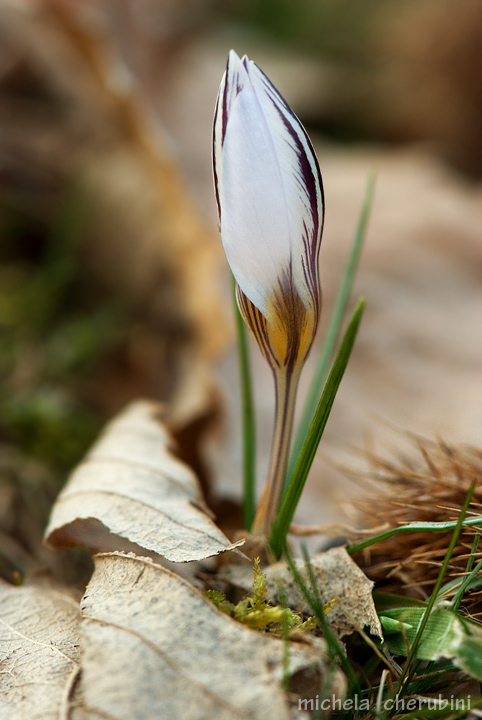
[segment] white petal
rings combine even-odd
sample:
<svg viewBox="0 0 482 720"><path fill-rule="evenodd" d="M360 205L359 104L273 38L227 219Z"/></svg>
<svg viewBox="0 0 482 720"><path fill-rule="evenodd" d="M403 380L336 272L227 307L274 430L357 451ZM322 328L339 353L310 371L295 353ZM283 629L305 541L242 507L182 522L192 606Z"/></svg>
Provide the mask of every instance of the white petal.
<svg viewBox="0 0 482 720"><path fill-rule="evenodd" d="M288 209L284 185L273 141L258 100L251 86L247 85L238 95L231 109L222 152L222 163L220 183L221 221L222 238L227 258L237 282L249 299L266 315L272 291L277 288L279 273L290 263L291 251Z"/></svg>
<svg viewBox="0 0 482 720"><path fill-rule="evenodd" d="M215 179L221 222L221 231L227 257L240 288L264 314L268 313L269 298L279 289L279 278L282 273L290 270L301 298L307 307L313 307L319 295L318 258L323 218L323 201L321 179L317 161L306 133L289 107L260 69L246 58L240 59L231 51L225 77L220 89L214 132Z"/></svg>
<svg viewBox="0 0 482 720"><path fill-rule="evenodd" d="M250 63L250 76L271 131L282 173L288 204L293 276L296 285L302 299L307 307L313 303L313 292L317 292L319 283L318 276L318 260L323 222L323 196L321 176L317 160L310 141L302 125L284 100L265 75L254 63Z"/></svg>
<svg viewBox="0 0 482 720"><path fill-rule="evenodd" d="M213 164L214 180L216 200L218 205L218 214L220 214L219 187L219 183L218 179L221 175L222 149L228 120L232 104L247 80L247 76L245 68L242 62L235 52L231 50L228 57L227 67L222 79L219 89L215 111L213 129Z"/></svg>

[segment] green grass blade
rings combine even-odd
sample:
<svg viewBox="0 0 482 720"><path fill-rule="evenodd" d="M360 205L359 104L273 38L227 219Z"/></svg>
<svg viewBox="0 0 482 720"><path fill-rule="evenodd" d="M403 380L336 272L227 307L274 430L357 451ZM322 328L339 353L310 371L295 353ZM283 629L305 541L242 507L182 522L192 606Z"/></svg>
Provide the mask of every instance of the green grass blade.
<svg viewBox="0 0 482 720"><path fill-rule="evenodd" d="M458 608L455 601L459 590L463 585L463 594L469 590L474 590L482 587L482 576L479 572L481 568L479 566L477 571L469 573L471 579L467 580L468 575L466 575L461 578L451 580L444 584L442 588L440 589L438 599L447 600L451 595L453 599L450 604L453 609L457 610Z"/></svg>
<svg viewBox="0 0 482 720"><path fill-rule="evenodd" d="M310 388L306 402L293 443L283 494L286 492L304 442L316 411L317 401L320 396L327 377L341 329L359 261L373 200L376 174L372 172L369 177L363 205L354 239L331 315L319 360Z"/></svg>
<svg viewBox="0 0 482 720"><path fill-rule="evenodd" d="M435 522L414 522L394 528L385 532L354 545L346 548L349 555L353 555L378 542L380 542L397 534L405 532L418 531L445 531L455 529L459 521ZM466 527L471 526L482 526L482 515L478 515L462 521L462 526Z"/></svg>
<svg viewBox="0 0 482 720"><path fill-rule="evenodd" d="M243 520L245 529L250 530L255 514L256 507L255 494L255 472L256 450L254 405L252 380L249 353L248 338L245 324L238 307L235 295L235 282L233 277L234 308L237 332L241 390L243 441Z"/></svg>
<svg viewBox="0 0 482 720"><path fill-rule="evenodd" d="M465 593L478 573L482 568L482 559L473 570L473 566L475 559L475 554L476 554L480 539L480 533L477 533L474 538L471 550L471 553L466 566L466 575L463 579L460 586L451 603L451 608L456 611L458 611L460 604Z"/></svg>
<svg viewBox="0 0 482 720"><path fill-rule="evenodd" d="M450 606L453 611L458 611L462 599L465 592L482 587L482 578L480 574L482 567L482 559L473 570L473 567L480 539L480 532L477 532L474 538L470 554L468 560L464 577L453 579L444 584L439 591L438 599L446 599L452 595Z"/></svg>
<svg viewBox="0 0 482 720"><path fill-rule="evenodd" d="M359 299L349 324L320 399L317 409L301 451L287 491L281 504L277 519L274 525L270 541L273 550L276 556L280 557L290 525L327 421L329 417L334 400L350 357L364 310L365 300Z"/></svg>
<svg viewBox="0 0 482 720"><path fill-rule="evenodd" d="M482 568L482 559L476 566L464 579L459 589L456 594L451 603L451 608L456 611L458 611L460 605L463 597L465 593L469 587L472 581Z"/></svg>
<svg viewBox="0 0 482 720"><path fill-rule="evenodd" d="M400 693L403 688L405 680L409 678L409 673L412 660L416 657L417 649L435 603L456 544L458 538L463 525L463 522L472 498L475 488L475 481L469 489L458 519L438 577L425 611L420 621L413 644L411 645L409 654L402 673L397 684L397 693Z"/></svg>
<svg viewBox="0 0 482 720"><path fill-rule="evenodd" d="M466 570L466 574L471 573L475 559L475 554L476 554L480 539L480 533L478 532L475 536L473 542L470 556L467 563Z"/></svg>
<svg viewBox="0 0 482 720"><path fill-rule="evenodd" d="M311 564L305 552L305 564L310 578L311 592L308 588L306 583L287 548L285 544L283 551L287 564L294 579L310 608L317 619L322 630L327 645L329 661L333 669L336 657L350 682L350 690L360 692L360 686L355 672L341 645L335 636L326 619L323 607L323 603L316 582Z"/></svg>

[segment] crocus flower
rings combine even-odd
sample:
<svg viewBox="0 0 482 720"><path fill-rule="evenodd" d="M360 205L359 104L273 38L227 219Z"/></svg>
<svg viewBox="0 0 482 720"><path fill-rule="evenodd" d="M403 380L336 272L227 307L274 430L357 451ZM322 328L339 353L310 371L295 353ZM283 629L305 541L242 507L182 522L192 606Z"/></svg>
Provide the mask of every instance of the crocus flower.
<svg viewBox="0 0 482 720"><path fill-rule="evenodd" d="M289 106L259 67L245 56L241 59L231 50L219 91L214 118L213 143L214 185L224 249L236 282L237 301L242 315L273 372L275 381L276 411L269 475L252 530L267 535L274 520L279 504L286 468L297 384L300 371L312 344L321 310L321 297L318 262L323 224L324 203L320 170L312 145L302 125Z"/></svg>

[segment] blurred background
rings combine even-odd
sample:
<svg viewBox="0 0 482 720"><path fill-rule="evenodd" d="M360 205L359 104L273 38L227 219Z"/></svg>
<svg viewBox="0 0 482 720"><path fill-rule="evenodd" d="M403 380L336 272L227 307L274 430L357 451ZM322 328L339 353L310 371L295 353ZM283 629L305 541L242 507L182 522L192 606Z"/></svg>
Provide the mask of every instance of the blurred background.
<svg viewBox="0 0 482 720"><path fill-rule="evenodd" d="M229 279L217 229L211 177L211 125L215 99L229 48L256 60L303 120L316 147L324 180L327 210L321 262L325 314L300 390L303 399L356 224L370 171L377 169L376 197L354 295L365 295L367 308L357 344L297 515L299 522L323 523L344 515L334 498L357 492L343 468L366 472L365 452L412 453L410 433L477 445L481 438L482 294L482 6L478 0L407 0L403 4L372 0L84 0L0 0L0 535L4 576L33 561L46 561L39 542L51 501L106 421L132 399L146 397L166 402L166 416L182 455L196 470L220 522L228 529L240 521L241 456L237 369ZM273 399L270 374L253 347L259 427L259 476L262 480L268 456Z"/></svg>

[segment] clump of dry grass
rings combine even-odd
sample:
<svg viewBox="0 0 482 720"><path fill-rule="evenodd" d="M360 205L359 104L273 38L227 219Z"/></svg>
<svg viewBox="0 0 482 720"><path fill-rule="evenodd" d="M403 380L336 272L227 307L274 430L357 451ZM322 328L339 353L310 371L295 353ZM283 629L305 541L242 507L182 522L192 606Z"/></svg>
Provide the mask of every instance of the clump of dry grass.
<svg viewBox="0 0 482 720"><path fill-rule="evenodd" d="M431 442L415 436L419 451L418 458L391 463L375 456L369 457L373 470L371 475L375 480L378 494L364 497L356 501L355 508L365 526L386 524L391 527L411 522L444 522L457 519L471 484L475 481L476 487L467 516L482 514L482 450L466 446L450 446L443 442ZM356 556L356 561L371 579L384 591L405 594L424 599L429 596L437 578L453 532L414 531L398 534L367 548ZM462 529L449 566L447 580L461 577L465 572L475 536L482 528L467 527ZM461 607L472 616L482 618L482 590L466 592ZM476 563L482 555L482 545L475 555Z"/></svg>

